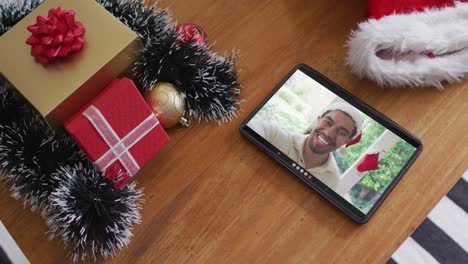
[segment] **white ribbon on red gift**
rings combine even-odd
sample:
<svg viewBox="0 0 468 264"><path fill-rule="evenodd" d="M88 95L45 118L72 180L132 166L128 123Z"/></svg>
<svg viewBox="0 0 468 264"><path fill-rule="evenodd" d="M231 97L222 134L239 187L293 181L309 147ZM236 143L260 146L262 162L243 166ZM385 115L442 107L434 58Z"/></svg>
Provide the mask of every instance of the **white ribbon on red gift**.
<svg viewBox="0 0 468 264"><path fill-rule="evenodd" d="M91 123L109 147L109 150L104 153L101 157L94 162L98 168L104 172L107 168L117 160L119 160L130 176L134 175L139 171L140 167L130 152L129 149L133 146L159 124L159 122L153 113L151 114L136 127L121 139L100 111L93 105L91 105L82 113Z"/></svg>

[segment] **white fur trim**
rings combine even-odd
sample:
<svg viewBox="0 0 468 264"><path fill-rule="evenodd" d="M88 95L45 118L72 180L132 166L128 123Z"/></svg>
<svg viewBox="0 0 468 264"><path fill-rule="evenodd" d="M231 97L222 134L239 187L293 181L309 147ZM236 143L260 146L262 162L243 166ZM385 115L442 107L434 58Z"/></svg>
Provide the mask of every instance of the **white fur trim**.
<svg viewBox="0 0 468 264"><path fill-rule="evenodd" d="M360 113L353 106L348 103L344 102L336 102L328 105L324 108L322 109L321 114L322 116L326 111L338 110L342 111L348 114L353 120L356 126L356 133L355 137L359 135L362 132L363 120Z"/></svg>
<svg viewBox="0 0 468 264"><path fill-rule="evenodd" d="M347 63L351 66L352 72L362 78L366 77L377 82L381 86L412 86L416 87L433 86L442 89L441 81L458 82L468 76L468 3L455 2L455 7L449 7L441 9L427 9L423 12L389 15L378 20L370 19L359 24L359 28L351 33L348 43L348 52ZM385 59L376 54L385 50L394 54L393 58ZM435 54L436 58L428 58L427 53Z"/></svg>

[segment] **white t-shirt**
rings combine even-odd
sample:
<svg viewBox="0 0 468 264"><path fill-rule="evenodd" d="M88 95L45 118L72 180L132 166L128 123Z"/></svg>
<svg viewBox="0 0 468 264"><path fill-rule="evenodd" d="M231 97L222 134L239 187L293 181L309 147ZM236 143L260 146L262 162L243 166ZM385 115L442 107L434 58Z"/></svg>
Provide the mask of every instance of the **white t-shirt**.
<svg viewBox="0 0 468 264"><path fill-rule="evenodd" d="M268 141L282 152L288 156L298 164L305 168L305 161L304 163L303 151L306 140L309 135L294 133L290 132L285 129L270 123L262 122L252 122L252 121L247 124L253 130ZM328 159L323 165L311 168L306 168L308 172L317 178L331 189L335 189L340 181L341 177L338 167L332 153L330 151Z"/></svg>

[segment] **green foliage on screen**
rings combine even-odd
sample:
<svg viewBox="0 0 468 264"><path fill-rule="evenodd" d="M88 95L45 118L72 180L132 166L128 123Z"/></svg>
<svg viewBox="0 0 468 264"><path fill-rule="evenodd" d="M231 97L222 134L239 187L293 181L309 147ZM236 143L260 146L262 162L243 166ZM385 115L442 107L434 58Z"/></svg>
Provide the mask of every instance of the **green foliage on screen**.
<svg viewBox="0 0 468 264"><path fill-rule="evenodd" d="M253 119L253 121L266 121L271 122L292 132L303 133L305 128L309 125L310 121L305 118L307 107L304 101L300 98L306 91L307 87L297 85L292 89L280 89L275 96L271 98L269 102L259 111ZM288 83L284 84L288 86Z"/></svg>
<svg viewBox="0 0 468 264"><path fill-rule="evenodd" d="M368 125L366 127L362 135L361 141L358 143L349 147L349 152L346 156L341 156L335 153L334 154L337 164L340 169L341 173L343 173L368 149L385 130L385 127L384 127L375 121L364 115L363 114L363 118Z"/></svg>
<svg viewBox="0 0 468 264"><path fill-rule="evenodd" d="M379 161L379 169L375 171L368 171L365 175L349 192L352 202L355 206L365 213L367 213L393 180L395 176L399 173L401 169L407 162L413 154L416 148L401 139L397 144L386 153Z"/></svg>

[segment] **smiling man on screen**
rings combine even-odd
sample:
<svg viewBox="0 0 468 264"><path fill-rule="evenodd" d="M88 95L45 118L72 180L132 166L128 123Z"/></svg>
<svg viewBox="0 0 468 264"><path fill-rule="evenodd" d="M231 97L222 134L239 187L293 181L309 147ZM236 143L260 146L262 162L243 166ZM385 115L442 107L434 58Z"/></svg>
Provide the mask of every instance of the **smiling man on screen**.
<svg viewBox="0 0 468 264"><path fill-rule="evenodd" d="M334 158L332 152L349 143L358 141L362 128L362 119L360 113L353 107L346 103L337 102L327 106L312 125L309 133L305 134L299 134L290 132L285 129L270 123L262 122L251 122L247 125L268 141L282 152L307 170L311 174L317 178L329 187L333 189L337 186L341 178L338 167Z"/></svg>

